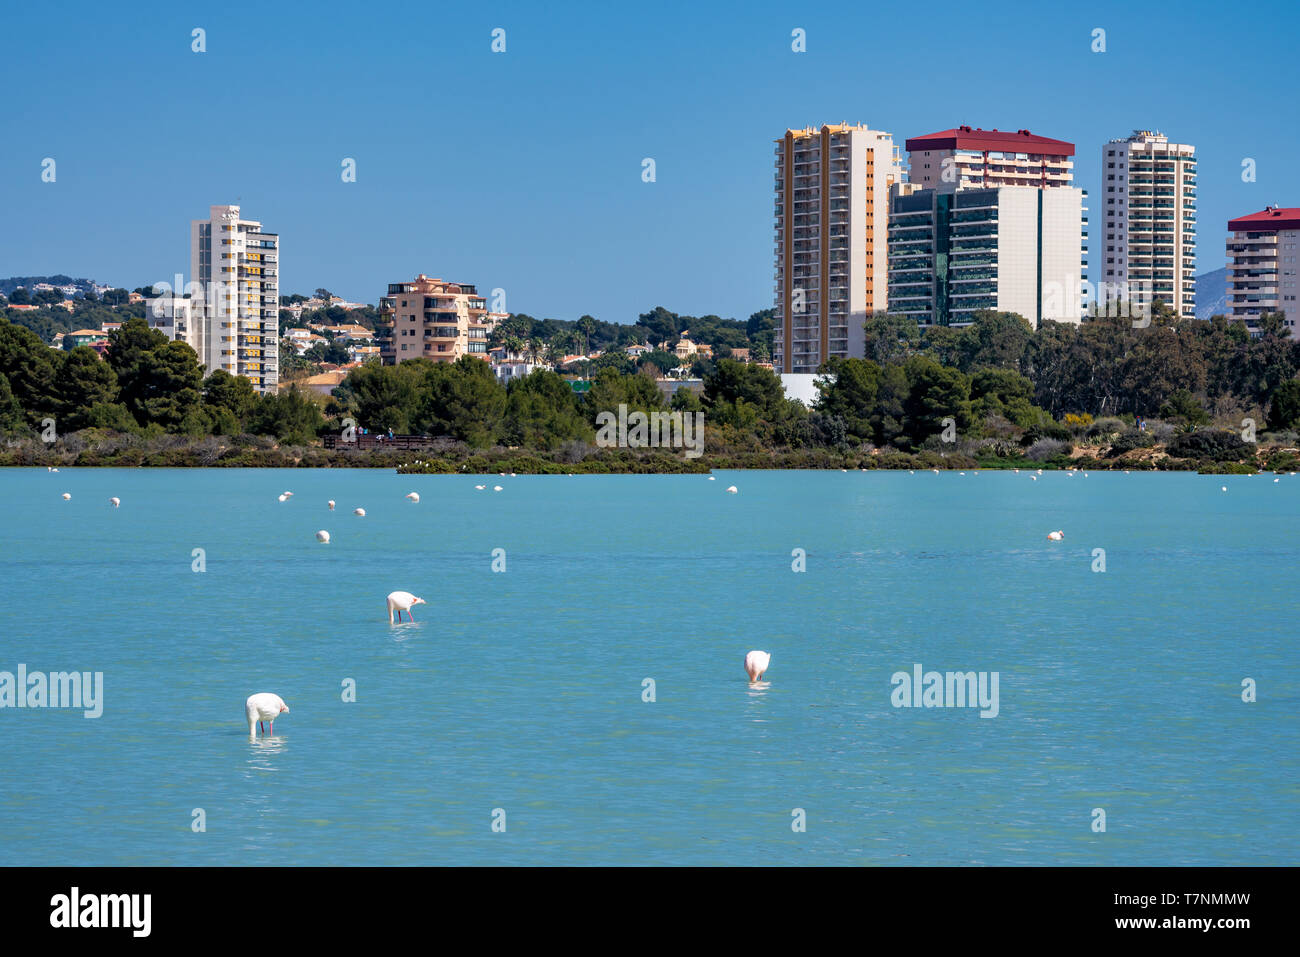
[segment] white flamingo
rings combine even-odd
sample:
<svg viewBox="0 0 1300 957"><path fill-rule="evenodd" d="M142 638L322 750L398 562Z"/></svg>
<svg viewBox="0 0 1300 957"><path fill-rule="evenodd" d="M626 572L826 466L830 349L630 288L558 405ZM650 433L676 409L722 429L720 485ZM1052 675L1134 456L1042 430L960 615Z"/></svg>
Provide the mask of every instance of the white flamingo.
<svg viewBox="0 0 1300 957"><path fill-rule="evenodd" d="M329 510L335 510L336 503L335 500L328 500L328 506Z"/></svg>
<svg viewBox="0 0 1300 957"><path fill-rule="evenodd" d="M420 497L418 493L414 492L410 492L404 497L414 503L419 503Z"/></svg>
<svg viewBox="0 0 1300 957"><path fill-rule="evenodd" d="M359 508L354 509L354 515L361 517L365 517L366 513L364 508L357 507Z"/></svg>
<svg viewBox="0 0 1300 957"><path fill-rule="evenodd" d="M316 534L316 538L318 542L326 544L330 543L330 533L325 530L319 530Z"/></svg>
<svg viewBox="0 0 1300 957"><path fill-rule="evenodd" d="M738 488L734 485L727 488L726 491L727 493L736 494L738 493Z"/></svg>
<svg viewBox="0 0 1300 957"><path fill-rule="evenodd" d="M424 599L405 591L394 591L388 595L386 600L388 612L390 617L390 624L394 622L394 611L397 615L397 622L401 623L401 612L406 611L410 621L415 622L410 610L414 605L427 603Z"/></svg>
<svg viewBox="0 0 1300 957"><path fill-rule="evenodd" d="M121 501L119 497L110 497L110 504L114 507L119 507Z"/></svg>
<svg viewBox="0 0 1300 957"><path fill-rule="evenodd" d="M267 728L267 733L273 734L273 721L280 713L288 713L289 709L281 697L272 693L257 693L249 697L246 701L246 716L248 723L250 739L255 737L255 725L260 732L262 722L266 722Z"/></svg>
<svg viewBox="0 0 1300 957"><path fill-rule="evenodd" d="M62 494L62 499L65 500L70 500L71 498L71 494L66 492Z"/></svg>
<svg viewBox="0 0 1300 957"><path fill-rule="evenodd" d="M771 657L769 653L758 650L752 650L745 656L744 667L751 683L758 682L769 667Z"/></svg>
<svg viewBox="0 0 1300 957"><path fill-rule="evenodd" d="M1048 532L1047 539L1054 541L1058 541L1063 540L1064 534L1062 530Z"/></svg>

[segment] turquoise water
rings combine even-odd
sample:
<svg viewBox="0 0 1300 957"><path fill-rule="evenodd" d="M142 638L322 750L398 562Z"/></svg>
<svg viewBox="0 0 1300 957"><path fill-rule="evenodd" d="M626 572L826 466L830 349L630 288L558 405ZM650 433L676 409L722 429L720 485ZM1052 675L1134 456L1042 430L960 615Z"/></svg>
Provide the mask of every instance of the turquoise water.
<svg viewBox="0 0 1300 957"><path fill-rule="evenodd" d="M103 717L56 709L0 709L0 864L1296 864L1300 816L1300 681L1294 612L1300 556L1300 477L1090 474L753 472L697 476L400 476L376 470L0 470L0 671L103 671ZM999 715L984 720L974 708L893 708L891 675L924 669L999 672ZM275 691L289 703L271 738L249 743L242 703L258 691ZM383 599L395 588L425 596L415 624L389 625ZM753 647L773 654L765 684L751 688L740 664ZM1241 702L1242 679L1257 682L1258 702ZM792 549L806 549L807 572L792 572ZM1093 808L1106 810L1106 833L1093 833ZM1093 572L1093 548L1105 548L1106 572ZM494 548L505 549L506 571L491 571ZM205 549L206 572L192 571L193 549ZM193 809L203 808L206 831L192 831ZM356 681L356 702L342 701L345 680ZM792 830L794 808L806 814L806 832ZM644 678L654 679L655 701L642 701ZM505 832L493 831L494 809L505 811Z"/></svg>

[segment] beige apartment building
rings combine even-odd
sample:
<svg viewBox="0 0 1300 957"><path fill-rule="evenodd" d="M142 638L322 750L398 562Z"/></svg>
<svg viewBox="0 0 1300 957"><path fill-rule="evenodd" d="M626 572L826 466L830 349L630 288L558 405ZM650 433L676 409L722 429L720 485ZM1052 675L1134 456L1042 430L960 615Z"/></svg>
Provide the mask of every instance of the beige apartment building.
<svg viewBox="0 0 1300 957"><path fill-rule="evenodd" d="M1156 131L1137 130L1128 138L1112 140L1103 147L1102 241L1099 255L1093 256L1101 268L1098 296L1108 298L1116 294L1130 303L1147 305L1158 299L1184 318L1195 318L1196 197L1197 169L1194 146L1169 142L1166 136Z"/></svg>
<svg viewBox="0 0 1300 957"><path fill-rule="evenodd" d="M487 361L487 339L492 326L485 300L478 294L474 285L430 278L421 273L411 282L389 284L388 295L380 300L379 312L384 321L392 324L391 336L381 343L382 361L390 365L418 357L451 363L464 355L476 355Z"/></svg>
<svg viewBox="0 0 1300 957"><path fill-rule="evenodd" d="M1228 225L1226 294L1228 317L1245 323L1253 336L1260 333L1258 318L1265 313L1284 313L1284 328L1290 337L1298 338L1297 325L1300 320L1297 297L1297 258L1300 254L1300 208L1284 208L1271 206L1262 211L1231 220Z"/></svg>
<svg viewBox="0 0 1300 957"><path fill-rule="evenodd" d="M864 322L871 313L887 309L887 239L890 189L905 178L901 160L891 134L856 125L841 124L787 131L775 148L775 369L781 374L812 374L829 357L861 357L865 349Z"/></svg>

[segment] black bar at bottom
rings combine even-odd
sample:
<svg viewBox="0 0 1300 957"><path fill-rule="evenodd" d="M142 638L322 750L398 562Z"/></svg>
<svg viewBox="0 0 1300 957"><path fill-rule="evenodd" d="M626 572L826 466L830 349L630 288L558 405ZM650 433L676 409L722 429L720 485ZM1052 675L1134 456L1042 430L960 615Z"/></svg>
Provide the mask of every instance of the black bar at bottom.
<svg viewBox="0 0 1300 957"><path fill-rule="evenodd" d="M1186 943L1193 938L1229 948L1259 929L1279 933L1288 925L1294 870L1270 868L808 869L252 868L45 868L0 870L0 921L6 940L75 938L79 944L154 942L293 944L324 934L330 943L369 942L404 933L468 931L494 943L517 934L536 943L557 932L565 943L611 944L643 935L665 942L718 933L759 940L770 931L828 934L844 929L865 945L896 939L924 947L948 941L975 946L1050 939Z"/></svg>

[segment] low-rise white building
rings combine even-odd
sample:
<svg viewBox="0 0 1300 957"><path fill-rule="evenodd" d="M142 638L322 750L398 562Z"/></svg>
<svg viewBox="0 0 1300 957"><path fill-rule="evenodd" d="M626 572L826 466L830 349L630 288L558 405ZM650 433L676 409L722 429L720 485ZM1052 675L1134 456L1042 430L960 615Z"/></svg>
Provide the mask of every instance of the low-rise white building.
<svg viewBox="0 0 1300 957"><path fill-rule="evenodd" d="M193 348L203 363L205 354L202 323L198 320L199 304L187 297L172 295L165 295L144 301L145 318L151 328L163 332L170 340L185 342Z"/></svg>
<svg viewBox="0 0 1300 957"><path fill-rule="evenodd" d="M779 373L786 399L796 399L810 408L820 396L815 384L819 379L828 378L833 380L833 376L825 376L818 374L794 373Z"/></svg>
<svg viewBox="0 0 1300 957"><path fill-rule="evenodd" d="M541 364L522 359L494 362L492 366L497 379L503 384L525 377L534 371L546 367Z"/></svg>

